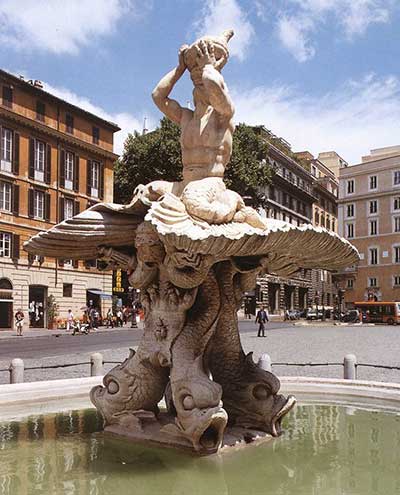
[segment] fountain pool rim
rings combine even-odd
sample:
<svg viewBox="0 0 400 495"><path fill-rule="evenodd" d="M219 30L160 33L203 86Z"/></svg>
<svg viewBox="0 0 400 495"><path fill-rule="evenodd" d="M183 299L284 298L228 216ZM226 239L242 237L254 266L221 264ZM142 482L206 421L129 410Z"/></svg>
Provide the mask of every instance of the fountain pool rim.
<svg viewBox="0 0 400 495"><path fill-rule="evenodd" d="M92 387L102 383L102 376L94 377L0 385L0 421L16 420L25 418L32 415L56 413L70 410L85 409L95 407L90 403L89 392ZM295 395L300 403L326 404L352 406L357 408L378 410L384 412L400 412L400 384L368 381L307 377L281 377L281 393Z"/></svg>

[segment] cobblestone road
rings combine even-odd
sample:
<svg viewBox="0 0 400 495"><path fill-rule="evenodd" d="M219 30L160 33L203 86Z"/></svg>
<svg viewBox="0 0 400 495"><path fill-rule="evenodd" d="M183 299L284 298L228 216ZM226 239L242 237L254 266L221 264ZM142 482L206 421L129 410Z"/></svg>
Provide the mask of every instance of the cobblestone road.
<svg viewBox="0 0 400 495"><path fill-rule="evenodd" d="M256 361L263 352L269 352L273 362L342 362L345 354L350 353L356 354L358 361L364 363L400 366L400 327L382 326L345 327L329 326L295 326L275 323L271 325L266 338L257 338L254 322L243 321L240 325L243 346L246 352L253 351ZM25 371L25 381L32 381L89 376L90 368L88 364L74 367L48 370ZM273 371L279 376L305 376L342 377L342 366L320 367L275 366ZM37 359L24 359L25 367L69 363L88 362L93 349ZM400 382L400 371L365 368L358 368L358 379ZM102 352L106 361L122 361L128 354L128 345L120 348L96 350ZM8 383L8 372L0 372L0 383ZM1 359L0 369L8 368L10 359ZM105 365L106 371L114 365Z"/></svg>

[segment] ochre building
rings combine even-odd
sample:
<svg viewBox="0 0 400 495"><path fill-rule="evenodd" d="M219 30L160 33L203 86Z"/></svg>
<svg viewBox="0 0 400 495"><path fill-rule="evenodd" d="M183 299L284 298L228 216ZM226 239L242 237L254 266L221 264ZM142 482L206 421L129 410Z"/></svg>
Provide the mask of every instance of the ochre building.
<svg viewBox="0 0 400 495"><path fill-rule="evenodd" d="M117 157L113 152L113 135L119 127L44 91L39 81L27 81L0 70L0 329L13 327L13 314L21 308L25 315L25 324L34 327L47 327L50 297L54 296L59 319L65 318L68 309L72 309L76 316L80 315L87 304L92 304L104 312L111 304L112 274L97 270L96 261L80 262L64 259L61 248L58 259L28 255L23 249L23 243L39 231L48 229L57 223L74 215L99 201L111 202L113 198L113 165Z"/></svg>

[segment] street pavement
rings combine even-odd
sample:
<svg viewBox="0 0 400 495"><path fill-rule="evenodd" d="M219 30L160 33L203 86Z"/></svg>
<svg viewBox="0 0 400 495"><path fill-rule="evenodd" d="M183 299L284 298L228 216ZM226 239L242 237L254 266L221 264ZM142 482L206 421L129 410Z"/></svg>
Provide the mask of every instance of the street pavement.
<svg viewBox="0 0 400 495"><path fill-rule="evenodd" d="M255 361L264 353L269 353L273 363L342 363L345 354L354 353L357 357L359 363L400 366L400 327L392 326L337 326L330 324L315 323L307 326L296 326L292 323L282 322L268 323L267 338L257 338L257 326L253 320L240 320L240 329L242 342L245 352L253 352ZM130 347L135 347L139 342L143 330L126 328L101 330L92 334L71 336L64 331L53 331L48 335L33 336L30 334L23 337L9 336L0 339L0 370L7 370L12 358L18 357L24 359L25 367L50 366L75 363L86 363L78 366L54 369L25 370L25 381L32 381L90 376L90 354L94 352L102 352L105 361L120 362L128 356ZM339 366L304 367L294 366L274 366L273 371L279 376L303 376L342 377L343 367ZM358 371L358 379L400 382L400 370L388 370L360 367ZM8 383L9 375L7 371L0 371L0 383ZM116 364L105 364L105 372Z"/></svg>

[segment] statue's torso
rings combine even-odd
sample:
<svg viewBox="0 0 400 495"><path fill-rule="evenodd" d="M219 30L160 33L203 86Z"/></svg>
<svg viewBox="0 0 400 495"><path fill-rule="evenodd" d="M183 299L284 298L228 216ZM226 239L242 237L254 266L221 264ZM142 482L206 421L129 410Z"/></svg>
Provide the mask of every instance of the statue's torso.
<svg viewBox="0 0 400 495"><path fill-rule="evenodd" d="M224 173L225 167L229 161L232 149L232 137L234 126L232 119L223 117L211 108L202 116L197 116L195 112L185 109L182 119L181 126L181 137L182 159L184 170L184 175L190 174L195 179L200 179L206 177L222 177Z"/></svg>

